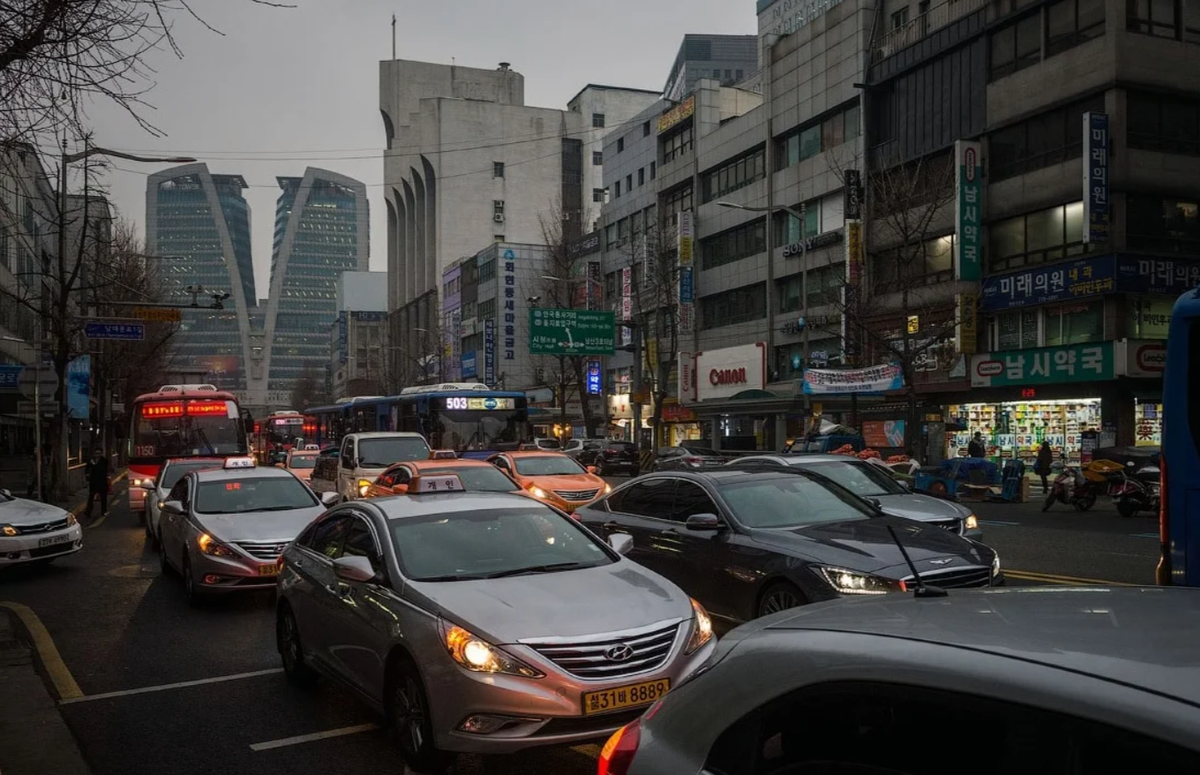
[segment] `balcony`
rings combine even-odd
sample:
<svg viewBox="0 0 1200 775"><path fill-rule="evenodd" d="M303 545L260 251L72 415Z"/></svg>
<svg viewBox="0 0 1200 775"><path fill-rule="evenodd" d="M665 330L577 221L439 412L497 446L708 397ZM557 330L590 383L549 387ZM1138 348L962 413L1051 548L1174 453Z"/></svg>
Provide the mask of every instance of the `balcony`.
<svg viewBox="0 0 1200 775"><path fill-rule="evenodd" d="M987 7L993 0L948 0L909 21L881 35L872 43L871 54L871 65L876 64L912 45L916 44L935 32L948 26L954 22Z"/></svg>

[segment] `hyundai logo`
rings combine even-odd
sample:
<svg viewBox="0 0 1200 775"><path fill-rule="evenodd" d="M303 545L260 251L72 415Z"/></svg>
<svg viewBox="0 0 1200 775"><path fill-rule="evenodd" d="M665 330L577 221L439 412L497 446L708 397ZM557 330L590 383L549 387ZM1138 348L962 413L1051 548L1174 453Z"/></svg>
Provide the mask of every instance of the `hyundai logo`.
<svg viewBox="0 0 1200 775"><path fill-rule="evenodd" d="M625 662L631 659L634 655L634 649L630 646L626 644L619 644L606 650L605 655L606 659L611 662Z"/></svg>

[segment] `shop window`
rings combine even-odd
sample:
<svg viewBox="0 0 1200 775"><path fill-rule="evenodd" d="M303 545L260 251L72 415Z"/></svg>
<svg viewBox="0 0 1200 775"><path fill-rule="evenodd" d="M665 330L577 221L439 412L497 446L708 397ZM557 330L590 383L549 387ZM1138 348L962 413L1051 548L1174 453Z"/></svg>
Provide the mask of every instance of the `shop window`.
<svg viewBox="0 0 1200 775"><path fill-rule="evenodd" d="M1046 56L1051 57L1089 40L1103 35L1105 30L1105 12L1103 0L1059 0L1046 6Z"/></svg>
<svg viewBox="0 0 1200 775"><path fill-rule="evenodd" d="M1191 155L1200 155L1200 101L1150 93L1132 91L1127 93L1127 143L1129 147L1161 152ZM1198 0L1197 14L1200 14L1200 0ZM1195 22L1200 26L1200 18Z"/></svg>
<svg viewBox="0 0 1200 775"><path fill-rule="evenodd" d="M709 202L742 188L765 177L765 150L760 148L748 154L726 163L704 174L702 178L704 201Z"/></svg>
<svg viewBox="0 0 1200 775"><path fill-rule="evenodd" d="M1191 255L1200 254L1200 204L1195 200L1187 201L1174 198L1164 198L1130 193L1127 197L1127 243L1128 249Z"/></svg>
<svg viewBox="0 0 1200 775"><path fill-rule="evenodd" d="M766 315L766 283L757 283L710 296L701 298L700 302L701 318L701 327L705 330L763 319Z"/></svg>
<svg viewBox="0 0 1200 775"><path fill-rule="evenodd" d="M918 286L938 283L953 279L953 235L948 235L927 240L918 245L908 246L872 253L869 258L873 283L877 292L885 293Z"/></svg>
<svg viewBox="0 0 1200 775"><path fill-rule="evenodd" d="M994 81L1039 63L1041 59L1041 13L1034 13L1020 20L998 30L991 35L990 44L991 57L990 66L990 78Z"/></svg>
<svg viewBox="0 0 1200 775"><path fill-rule="evenodd" d="M1148 402L1135 399L1135 446L1160 446L1162 439L1162 404L1157 402Z"/></svg>
<svg viewBox="0 0 1200 775"><path fill-rule="evenodd" d="M1132 32L1173 39L1178 39L1178 0L1127 0L1127 29Z"/></svg>
<svg viewBox="0 0 1200 775"><path fill-rule="evenodd" d="M989 137L988 147L989 151L988 174L991 181L996 182L1080 157L1082 153L1082 115L1087 111L1105 111L1104 94L1098 94L1084 100L1047 112L994 132Z"/></svg>
<svg viewBox="0 0 1200 775"><path fill-rule="evenodd" d="M766 250L766 237L764 221L759 217L752 221L705 239L701 243L701 266L706 270L734 262L744 258L762 253Z"/></svg>
<svg viewBox="0 0 1200 775"><path fill-rule="evenodd" d="M1079 344L1104 340L1104 303L1102 299L1088 303L1076 303L1047 308L1045 312L1045 346Z"/></svg>
<svg viewBox="0 0 1200 775"><path fill-rule="evenodd" d="M990 328L990 349L999 351L1029 349L1041 346L1040 331L1041 314L1039 310L1020 310L996 315Z"/></svg>
<svg viewBox="0 0 1200 775"><path fill-rule="evenodd" d="M988 229L990 270L995 272L1048 262L1085 253L1087 248L1082 241L1083 225L1083 206L1081 201L990 224Z"/></svg>
<svg viewBox="0 0 1200 775"><path fill-rule="evenodd" d="M776 347L772 381L799 379L803 377L805 345L802 341ZM840 340L831 338L811 339L808 345L808 368L823 368L840 363Z"/></svg>

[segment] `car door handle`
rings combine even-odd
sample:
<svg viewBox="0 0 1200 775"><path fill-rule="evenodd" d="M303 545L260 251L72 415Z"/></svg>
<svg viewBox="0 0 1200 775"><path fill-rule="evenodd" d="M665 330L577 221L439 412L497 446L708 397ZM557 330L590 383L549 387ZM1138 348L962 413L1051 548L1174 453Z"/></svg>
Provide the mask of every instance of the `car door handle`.
<svg viewBox="0 0 1200 775"><path fill-rule="evenodd" d="M625 532L622 525L613 521L608 521L610 522L603 523L601 527L605 530Z"/></svg>
<svg viewBox="0 0 1200 775"><path fill-rule="evenodd" d="M678 529L674 528L668 528L660 531L660 535L678 535L679 533Z"/></svg>

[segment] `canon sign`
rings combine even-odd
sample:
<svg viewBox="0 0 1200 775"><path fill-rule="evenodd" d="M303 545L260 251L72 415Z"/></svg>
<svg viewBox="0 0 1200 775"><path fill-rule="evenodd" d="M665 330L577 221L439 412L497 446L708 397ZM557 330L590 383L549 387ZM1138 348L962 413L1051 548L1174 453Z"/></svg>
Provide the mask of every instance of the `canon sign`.
<svg viewBox="0 0 1200 775"><path fill-rule="evenodd" d="M697 388L697 397L700 401L729 398L749 389L761 389L765 387L766 377L765 343L757 343L696 354L696 372L699 377Z"/></svg>

